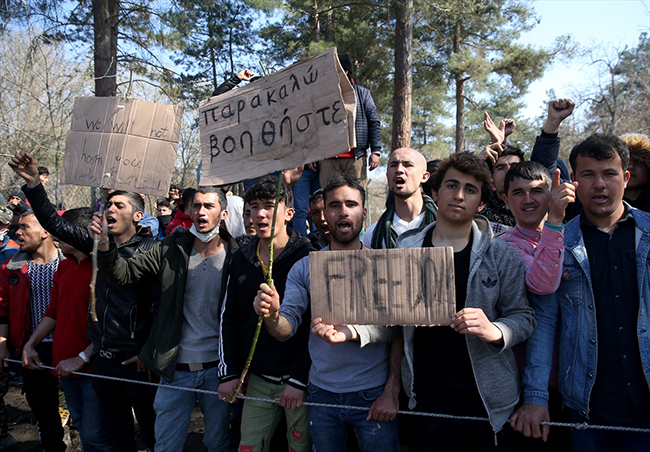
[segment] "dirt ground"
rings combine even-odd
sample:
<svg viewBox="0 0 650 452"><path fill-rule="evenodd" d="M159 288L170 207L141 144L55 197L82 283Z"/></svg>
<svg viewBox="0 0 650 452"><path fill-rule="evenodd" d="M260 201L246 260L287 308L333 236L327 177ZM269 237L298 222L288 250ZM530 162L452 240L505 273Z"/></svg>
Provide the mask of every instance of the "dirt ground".
<svg viewBox="0 0 650 452"><path fill-rule="evenodd" d="M38 433L35 420L23 395L19 386L10 386L8 394L4 398L7 410L9 430L18 442L17 446L11 450L18 452L37 452L41 450L38 437ZM188 437L183 451L201 452L208 451L202 442L204 429L203 417L197 405L192 413ZM66 452L79 452L83 451L77 432L71 427L69 419L64 419L64 439L68 447ZM60 391L60 408L66 409L65 399L62 391ZM139 443L139 449L145 450L144 444Z"/></svg>

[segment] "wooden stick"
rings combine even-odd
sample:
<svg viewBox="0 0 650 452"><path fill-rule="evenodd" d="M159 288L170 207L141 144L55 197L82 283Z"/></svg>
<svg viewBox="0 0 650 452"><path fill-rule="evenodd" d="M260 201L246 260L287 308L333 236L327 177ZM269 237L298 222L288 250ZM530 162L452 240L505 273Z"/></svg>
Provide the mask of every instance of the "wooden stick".
<svg viewBox="0 0 650 452"><path fill-rule="evenodd" d="M253 358L263 321L263 314L259 314L258 320L252 344L243 370L235 390L231 395L230 399L230 403L232 403L241 389ZM275 206L273 216L273 220L271 232L271 238L269 248L269 268L267 276L267 283L270 287L272 284L273 252L274 250L273 243L275 232L276 217L279 204L281 198L283 171L280 171L278 178L278 184L275 202Z"/></svg>
<svg viewBox="0 0 650 452"><path fill-rule="evenodd" d="M94 238L93 242L92 261L92 275L90 285L91 298L90 301L90 315L91 321L96 322L98 321L96 310L96 285L98 269L97 257L99 241L99 234L93 234ZM108 190L102 187L101 192L101 201L99 209L100 214L103 214L105 210L106 200L108 194Z"/></svg>

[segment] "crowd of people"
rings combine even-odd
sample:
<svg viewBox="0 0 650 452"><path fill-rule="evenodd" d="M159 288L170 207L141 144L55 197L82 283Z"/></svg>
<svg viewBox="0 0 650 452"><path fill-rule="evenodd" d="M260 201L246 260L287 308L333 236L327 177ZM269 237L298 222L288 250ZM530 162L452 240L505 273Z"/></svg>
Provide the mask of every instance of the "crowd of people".
<svg viewBox="0 0 650 452"><path fill-rule="evenodd" d="M491 142L479 154L461 153L430 163L414 148L395 149L388 156L387 177L390 196L381 219L364 231L366 195L362 178L378 165L378 137L374 133L376 110L369 94L355 84L364 123L362 145L330 161L251 181L242 199L219 187L170 187L169 196L156 201L156 218L146 213L142 195L116 189L107 196L105 213L84 206L58 213L46 194L47 175L30 154L17 153L8 164L26 183L0 210L3 261L0 271L0 359L21 357L24 394L36 419L43 451L65 451L58 396L59 381L85 451L137 451L134 415L141 440L150 451L182 451L186 441L190 417L197 401L205 421L204 444L211 452L227 451L236 440L239 452L289 451L398 451L402 446L414 451L544 450L637 451L650 450L650 215L650 140L646 136L595 134L572 147L569 169L559 158L558 126L574 111L569 99L550 101L547 120L527 162L523 151L506 143L516 124L507 118L496 125L486 112L484 126ZM310 315L311 281L324 275L310 274L310 252L433 247L452 247L456 311L448 326L331 325ZM0 404L0 449L14 445ZM93 235L98 236L97 277L91 297ZM610 429L548 427L548 421L604 426ZM0 396L7 393L8 375L0 372ZM351 79L352 65L341 55L341 64ZM255 342L256 346L249 369L246 358ZM258 338L254 338L260 315L264 318ZM239 376L246 367L249 371L242 387ZM408 411L451 416L409 415ZM487 418L474 422L457 416ZM238 80L253 78L248 70Z"/></svg>

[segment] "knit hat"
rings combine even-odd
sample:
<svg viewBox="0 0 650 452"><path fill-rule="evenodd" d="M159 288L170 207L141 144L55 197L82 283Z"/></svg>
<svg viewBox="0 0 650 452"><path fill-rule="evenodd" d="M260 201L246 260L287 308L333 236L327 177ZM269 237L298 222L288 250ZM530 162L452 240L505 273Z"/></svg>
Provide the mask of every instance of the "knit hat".
<svg viewBox="0 0 650 452"><path fill-rule="evenodd" d="M343 69L348 71L350 76L353 76L354 74L353 64L351 59L348 54L338 54L339 60L341 65Z"/></svg>
<svg viewBox="0 0 650 452"><path fill-rule="evenodd" d="M22 201L26 202L26 197L24 193L20 190L17 191L12 193L9 198L11 199L11 197L19 197Z"/></svg>

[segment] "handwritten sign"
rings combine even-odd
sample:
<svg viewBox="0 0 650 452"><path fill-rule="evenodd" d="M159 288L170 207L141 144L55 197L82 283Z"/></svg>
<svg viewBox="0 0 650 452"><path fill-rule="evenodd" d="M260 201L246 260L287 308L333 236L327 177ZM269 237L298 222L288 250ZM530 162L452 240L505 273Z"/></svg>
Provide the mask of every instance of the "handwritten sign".
<svg viewBox="0 0 650 452"><path fill-rule="evenodd" d="M153 195L165 195L168 191L175 163L183 111L183 106L162 105L133 99L110 97L75 98L71 127L67 135L62 174L62 183L124 190Z"/></svg>
<svg viewBox="0 0 650 452"><path fill-rule="evenodd" d="M343 153L356 146L354 128L354 120L356 113L356 97L352 86L341 68L335 47L325 52L304 60L245 86L201 102L199 109L202 161L201 185L222 185L261 176L271 172L299 166Z"/></svg>
<svg viewBox="0 0 650 452"><path fill-rule="evenodd" d="M436 325L449 324L455 312L455 293L453 249L449 247L429 248L311 252L309 259L310 263L311 307L312 318L322 317L327 324L410 325Z"/></svg>

